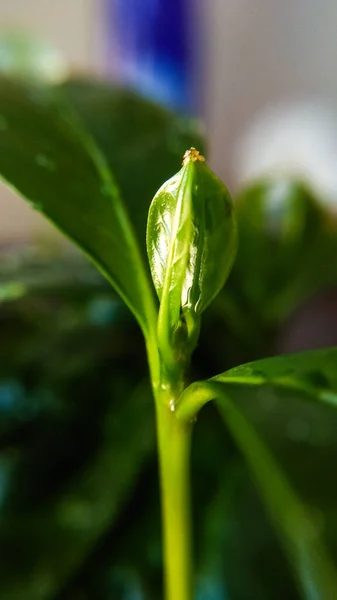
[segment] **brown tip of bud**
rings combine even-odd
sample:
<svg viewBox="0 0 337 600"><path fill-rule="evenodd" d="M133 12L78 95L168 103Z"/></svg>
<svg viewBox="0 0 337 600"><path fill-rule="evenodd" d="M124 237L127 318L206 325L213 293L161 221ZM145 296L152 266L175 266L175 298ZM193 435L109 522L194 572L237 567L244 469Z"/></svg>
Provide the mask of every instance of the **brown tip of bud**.
<svg viewBox="0 0 337 600"><path fill-rule="evenodd" d="M185 166L188 162L192 161L193 162L198 162L196 161L204 162L205 160L204 156L201 155L200 152L193 147L190 148L190 149L186 151L183 157L183 160L182 165Z"/></svg>

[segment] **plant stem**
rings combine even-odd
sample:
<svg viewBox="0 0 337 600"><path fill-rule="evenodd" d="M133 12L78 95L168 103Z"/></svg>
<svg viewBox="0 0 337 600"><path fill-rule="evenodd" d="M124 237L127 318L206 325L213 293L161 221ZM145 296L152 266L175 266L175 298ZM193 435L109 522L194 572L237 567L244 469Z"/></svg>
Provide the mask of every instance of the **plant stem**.
<svg viewBox="0 0 337 600"><path fill-rule="evenodd" d="M189 501L189 465L190 443L192 424L180 424L173 409L175 402L178 398L181 390L172 393L172 388L160 391L156 396L156 407L158 446L161 486L163 535L164 543L165 583L166 600L192 600L193 595L191 553L191 535Z"/></svg>

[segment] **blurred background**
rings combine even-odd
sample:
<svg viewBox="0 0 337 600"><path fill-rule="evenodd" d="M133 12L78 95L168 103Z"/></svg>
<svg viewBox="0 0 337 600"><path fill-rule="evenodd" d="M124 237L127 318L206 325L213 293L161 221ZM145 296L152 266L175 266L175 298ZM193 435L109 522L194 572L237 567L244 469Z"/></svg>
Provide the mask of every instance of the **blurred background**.
<svg viewBox="0 0 337 600"><path fill-rule="evenodd" d="M337 345L337 35L337 4L331 0L269 0L87 0L0 0L0 72L27 85L37 81L64 91L106 156L143 245L148 204L160 184L178 169L183 151L193 145L205 152L213 169L227 184L237 204L240 244L237 261L226 287L206 313L192 371L193 378L207 377L244 362L280 353ZM0 186L0 600L158 600L161 596L161 556L158 488L154 425L143 342L131 315L100 275L41 216L4 185ZM214 408L208 406L197 425L192 454L197 600L300 599L292 574L239 453L219 422ZM337 415L327 407L281 406L266 396L258 397L253 411L256 424L309 507L333 556L337 557L337 497L333 478L337 455ZM6 127L0 113L0 130Z"/></svg>
<svg viewBox="0 0 337 600"><path fill-rule="evenodd" d="M337 8L333 0L322 0L318 11L316 0L286 0L281 4L275 0L269 2L244 0L174 0L167 6L159 0L146 2L109 0L73 0L65 4L43 0L1 0L0 27L2 32L19 31L39 36L60 51L72 71L106 75L128 82L143 93L184 110L192 110L201 115L206 129L211 165L233 190L240 183L267 171L277 168L311 179L327 202L336 203L337 118L336 114L337 86L335 74ZM37 233L46 226L17 200L2 190L0 234L4 240Z"/></svg>

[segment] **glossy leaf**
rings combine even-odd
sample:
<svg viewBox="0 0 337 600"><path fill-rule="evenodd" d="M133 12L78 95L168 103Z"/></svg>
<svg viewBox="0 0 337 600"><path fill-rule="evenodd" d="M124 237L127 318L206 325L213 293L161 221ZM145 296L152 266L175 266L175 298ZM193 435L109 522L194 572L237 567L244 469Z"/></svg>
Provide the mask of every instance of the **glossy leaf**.
<svg viewBox="0 0 337 600"><path fill-rule="evenodd" d="M231 199L224 185L206 165L203 158L198 151L193 148L185 154L182 169L159 189L150 206L147 230L147 249L153 281L160 300L160 309L158 323L158 337L163 356L169 354L166 345L174 347L180 344L194 349L199 331L201 314L221 289L227 278L236 255L236 227L234 211ZM183 338L184 342L177 342L178 336Z"/></svg>
<svg viewBox="0 0 337 600"><path fill-rule="evenodd" d="M146 256L145 236L148 211L151 200L160 186L177 171L185 150L191 146L195 146L203 152L205 147L200 131L200 124L195 120L172 112L128 90L117 86L112 83L74 78L66 82L61 89L105 155L108 164L114 175L128 209L129 215L138 236L139 243Z"/></svg>
<svg viewBox="0 0 337 600"><path fill-rule="evenodd" d="M233 438L244 457L267 509L278 532L290 564L296 576L303 598L315 598L334 599L337 582L336 570L322 537L321 527L310 505L302 501L297 490L301 464L296 458L295 426L300 429L303 422L308 426L313 445L324 442L337 445L337 349L332 349L266 359L238 367L204 382L193 383L183 394L178 406L178 415L182 418L191 418L198 409L211 399L215 400ZM333 479L333 466L330 473L326 472L326 478ZM316 446L313 456L318 455Z"/></svg>
<svg viewBox="0 0 337 600"><path fill-rule="evenodd" d="M28 200L36 210L42 213L79 246L98 267L118 292L135 315L146 334L153 328L156 318L149 281L131 225L103 155L73 115L67 111L62 101L54 106L54 92L49 88L38 88L2 79L0 83L0 113L1 117L0 144L0 173L4 180Z"/></svg>

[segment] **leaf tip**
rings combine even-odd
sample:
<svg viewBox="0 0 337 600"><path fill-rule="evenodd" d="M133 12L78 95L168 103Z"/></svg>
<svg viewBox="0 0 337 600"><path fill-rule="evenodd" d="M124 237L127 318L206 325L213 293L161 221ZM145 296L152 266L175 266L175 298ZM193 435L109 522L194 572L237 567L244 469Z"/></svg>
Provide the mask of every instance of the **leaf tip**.
<svg viewBox="0 0 337 600"><path fill-rule="evenodd" d="M190 148L190 149L186 151L183 157L183 160L182 165L184 166L188 164L190 162L198 162L196 161L204 162L205 160L204 156L201 155L200 152L193 147Z"/></svg>

